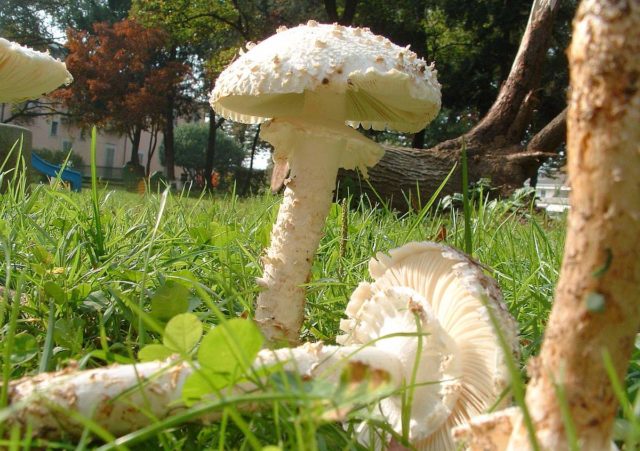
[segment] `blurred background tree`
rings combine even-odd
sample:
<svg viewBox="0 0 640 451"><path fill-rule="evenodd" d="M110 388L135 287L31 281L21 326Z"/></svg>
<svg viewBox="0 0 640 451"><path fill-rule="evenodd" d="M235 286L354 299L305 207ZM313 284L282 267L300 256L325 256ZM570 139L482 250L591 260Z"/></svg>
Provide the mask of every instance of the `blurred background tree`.
<svg viewBox="0 0 640 451"><path fill-rule="evenodd" d="M173 130L177 118L195 110L208 118L208 139L203 171L209 175L215 170L216 136L223 121L208 107L207 97L219 73L248 41L259 41L274 33L279 25L294 26L312 19L322 22L339 22L346 25L365 26L401 45L410 45L412 50L429 62L435 61L443 94L443 111L427 130L415 134L369 133L373 138L383 143L420 149L431 147L467 132L484 117L507 79L527 23L532 4L531 0L467 0L455 2L440 0L325 0L321 2L306 0L222 0L213 2L206 0L31 0L4 0L0 5L0 34L23 43L45 47L57 52L63 51L62 31L68 28L95 36L95 22L114 24L131 17L142 26L160 30L165 34L161 52L163 64L188 65L192 76L188 83L166 84L163 89L162 121L158 121L163 137L168 178L173 179ZM547 33L542 74L527 98L528 118L520 137L512 144L524 144L564 109L567 80L567 65L564 51L569 39L571 18L576 8L576 0L558 1L554 11L555 19Z"/></svg>
<svg viewBox="0 0 640 451"><path fill-rule="evenodd" d="M202 123L186 123L175 127L175 161L177 165L182 167L186 174L188 180L193 181L202 188L205 183L205 163L209 132L208 124ZM229 178L233 179L246 156L244 148L234 139L223 133L216 133L216 153L214 161L218 180L217 187L222 188L224 184L228 182ZM163 164L166 156L164 145L160 145L160 159ZM215 179L215 175L207 175Z"/></svg>

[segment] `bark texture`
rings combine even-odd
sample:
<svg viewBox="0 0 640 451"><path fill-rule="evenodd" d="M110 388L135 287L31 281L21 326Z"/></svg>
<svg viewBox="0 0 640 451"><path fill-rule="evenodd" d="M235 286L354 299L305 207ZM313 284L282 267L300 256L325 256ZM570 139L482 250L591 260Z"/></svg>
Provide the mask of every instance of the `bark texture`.
<svg viewBox="0 0 640 451"><path fill-rule="evenodd" d="M368 182L361 183L361 191L369 195L370 199L381 199L389 202L392 207L401 210L419 207L418 199L426 200L430 197L454 165L460 161L461 149L465 145L469 159L469 180L473 182L485 177L490 178L497 194L507 195L522 186L523 182L534 175L544 160L554 153L559 144L548 140L544 149L538 144L535 148L521 145L526 130L530 122L536 99L533 94L539 85L554 20L559 8L559 2L555 0L541 0L534 2L529 21L509 75L504 83L494 104L482 120L470 131L461 137L444 142L430 149L418 149L386 147L386 152L380 163L370 170ZM461 191L461 177L458 168L442 191L442 195ZM553 124L553 129L564 122L560 117L559 124ZM353 178L358 176L348 174Z"/></svg>
<svg viewBox="0 0 640 451"><path fill-rule="evenodd" d="M560 450L570 448L558 399L558 388L563 392L581 450L608 450L617 402L603 362L603 352L609 352L619 380L623 381L640 321L640 135L640 1L586 0L580 6L574 24L574 36L569 52L571 87L568 115L568 170L572 189L569 222L563 263L555 300L540 356L531 363L527 402L542 450ZM518 428L510 449L528 449L528 439L524 428Z"/></svg>

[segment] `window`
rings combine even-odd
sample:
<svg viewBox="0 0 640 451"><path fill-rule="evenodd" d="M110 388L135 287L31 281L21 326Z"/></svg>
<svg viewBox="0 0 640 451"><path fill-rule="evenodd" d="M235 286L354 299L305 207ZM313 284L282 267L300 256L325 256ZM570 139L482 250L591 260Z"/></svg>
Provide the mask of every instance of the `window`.
<svg viewBox="0 0 640 451"><path fill-rule="evenodd" d="M109 179L113 177L113 171L115 152L115 145L111 144L106 144L104 150L105 150L104 171L104 177Z"/></svg>
<svg viewBox="0 0 640 451"><path fill-rule="evenodd" d="M146 163L144 159L145 157L145 156L144 152L139 152L138 154L138 158L141 165L144 165Z"/></svg>
<svg viewBox="0 0 640 451"><path fill-rule="evenodd" d="M63 152L68 153L71 151L72 147L72 142L67 140L64 140L63 143L63 149L62 147Z"/></svg>
<svg viewBox="0 0 640 451"><path fill-rule="evenodd" d="M58 121L52 121L51 124L50 135L53 136L57 136L58 130L58 125L59 125Z"/></svg>
<svg viewBox="0 0 640 451"><path fill-rule="evenodd" d="M105 147L105 159L104 166L107 167L113 167L114 163L115 151L115 145L111 144L106 144Z"/></svg>

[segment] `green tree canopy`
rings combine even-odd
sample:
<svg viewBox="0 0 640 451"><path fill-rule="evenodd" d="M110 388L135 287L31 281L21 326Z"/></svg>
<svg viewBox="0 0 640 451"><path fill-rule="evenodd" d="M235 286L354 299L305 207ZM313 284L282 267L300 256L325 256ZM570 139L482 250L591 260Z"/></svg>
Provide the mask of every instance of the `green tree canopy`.
<svg viewBox="0 0 640 451"><path fill-rule="evenodd" d="M175 161L176 165L181 166L194 175L204 168L206 154L208 134L209 133L208 124L202 123L188 123L177 126L175 130ZM214 167L218 172L223 173L233 171L240 166L246 155L244 150L241 145L231 138L223 133L216 133L216 151L214 159ZM164 158L164 147L162 146L160 150L160 156L162 162Z"/></svg>

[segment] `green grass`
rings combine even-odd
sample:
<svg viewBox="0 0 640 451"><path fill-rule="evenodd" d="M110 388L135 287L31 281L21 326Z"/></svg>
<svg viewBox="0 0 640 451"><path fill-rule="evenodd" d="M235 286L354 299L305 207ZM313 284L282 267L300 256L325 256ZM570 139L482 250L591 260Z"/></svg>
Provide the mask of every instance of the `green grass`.
<svg viewBox="0 0 640 451"><path fill-rule="evenodd" d="M194 312L207 328L226 319L252 314L253 302L258 292L254 279L261 274L260 261L281 198L270 195L240 200L237 196L192 198L182 193L159 193L142 195L104 189L86 190L79 194L41 185L28 187L23 178L16 177L0 200L0 284L25 295L22 305L6 293L0 301L0 355L2 359L2 384L25 375L58 369L75 360L81 368L136 361L138 350L145 344L160 342L162 326L173 314L187 310ZM349 295L361 280L368 280L367 263L372 256L411 241L441 238L453 247L470 249L498 280L509 308L519 323L523 349L520 366L539 349L561 260L565 225L563 219L550 219L535 213L523 200L488 201L477 191L474 202L466 202L468 231L461 209L417 211L401 215L382 208L373 209L365 199L349 210L338 204L332 206L308 288L307 320L303 331L303 340L333 342ZM259 449L267 445L310 450L359 449L352 429L322 419L335 405L347 402L363 404L374 395L363 393L345 395L345 391L327 384L273 377L273 389L255 397L267 406L259 412L241 415L236 407L243 399L228 398L181 413L121 439L117 444L138 449ZM13 432L0 441L0 448L19 449L85 449L97 446L88 432L78 444L72 439L48 443ZM221 411L221 422L204 427L188 423L204 409ZM633 363L626 390L617 390L618 395L636 399L638 364ZM621 421L618 428L625 438L637 433L636 421ZM626 400L623 404L627 412L637 411L637 404ZM7 404L7 392L3 387L0 398L0 408Z"/></svg>

